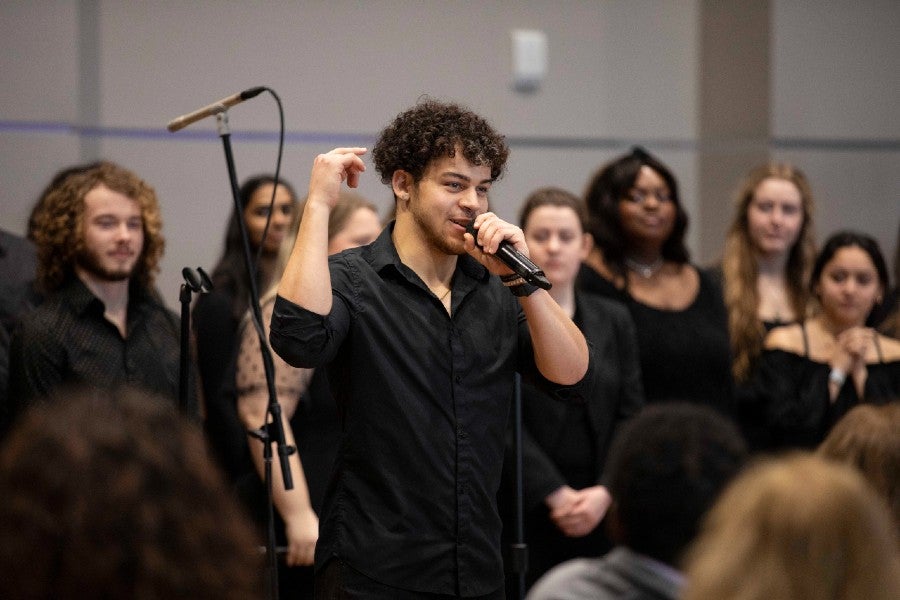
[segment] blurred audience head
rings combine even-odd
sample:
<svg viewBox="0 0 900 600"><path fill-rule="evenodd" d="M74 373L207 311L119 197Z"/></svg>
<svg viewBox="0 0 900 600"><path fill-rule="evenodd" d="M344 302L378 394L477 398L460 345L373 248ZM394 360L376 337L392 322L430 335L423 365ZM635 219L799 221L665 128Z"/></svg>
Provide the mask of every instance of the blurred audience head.
<svg viewBox="0 0 900 600"><path fill-rule="evenodd" d="M261 597L259 542L210 459L201 431L178 414L169 402L130 389L116 391L70 390L27 412L5 440L0 460L0 598L131 598L162 599L181 598L236 599Z"/></svg>
<svg viewBox="0 0 900 600"><path fill-rule="evenodd" d="M747 455L746 447L736 427L726 418L712 409L704 406L674 402L650 405L624 426L614 441L605 470L609 489L613 499L610 532L616 542L637 552L673 566L679 566L682 553L695 536L702 518L724 487L743 466Z"/></svg>
<svg viewBox="0 0 900 600"><path fill-rule="evenodd" d="M855 469L806 454L797 454L759 463L746 471L730 485L708 515L700 535L688 554L686 600L786 600L826 598L836 600L884 600L900 598L900 558L891 520L884 503Z"/></svg>
<svg viewBox="0 0 900 600"><path fill-rule="evenodd" d="M824 458L847 464L858 469L875 490L886 500L896 524L900 528L900 402L884 405L863 404L856 406L838 421L818 448L817 453Z"/></svg>
<svg viewBox="0 0 900 600"><path fill-rule="evenodd" d="M347 249L369 244L376 239L381 231L382 227L376 206L371 202L358 194L342 188L338 200L329 217L328 236L328 254L335 254Z"/></svg>

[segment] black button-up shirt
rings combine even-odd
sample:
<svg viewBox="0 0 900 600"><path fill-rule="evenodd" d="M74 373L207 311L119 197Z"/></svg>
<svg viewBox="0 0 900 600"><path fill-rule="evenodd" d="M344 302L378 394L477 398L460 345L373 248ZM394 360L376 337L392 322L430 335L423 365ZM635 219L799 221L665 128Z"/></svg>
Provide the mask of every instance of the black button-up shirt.
<svg viewBox="0 0 900 600"><path fill-rule="evenodd" d="M336 555L372 579L403 589L439 594L482 595L497 589L504 583L500 540L501 526L496 503L502 465L504 441L515 370L534 371L534 360L524 315L516 299L481 265L466 254L459 257L452 285L452 317L417 275L401 262L391 239L392 225L371 245L350 250L329 259L334 302L329 316L317 315L279 297L275 306L270 335L273 348L290 364L309 368L327 364L332 390L345 419L339 453L320 519L317 566Z"/></svg>
<svg viewBox="0 0 900 600"><path fill-rule="evenodd" d="M104 317L104 304L76 277L24 318L12 338L10 361L10 392L11 416L16 416L29 402L49 395L62 385L86 385L107 388L129 385L169 398L174 402L178 400L180 355L179 332L179 319L148 293L132 284L127 310L126 337L122 337L117 327Z"/></svg>

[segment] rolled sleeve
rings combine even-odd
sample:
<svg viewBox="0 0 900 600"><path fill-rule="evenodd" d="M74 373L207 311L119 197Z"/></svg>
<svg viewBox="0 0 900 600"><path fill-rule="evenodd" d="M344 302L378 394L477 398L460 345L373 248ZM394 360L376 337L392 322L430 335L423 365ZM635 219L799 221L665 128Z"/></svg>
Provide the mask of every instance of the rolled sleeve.
<svg viewBox="0 0 900 600"><path fill-rule="evenodd" d="M550 392L560 399L566 401L582 403L586 402L595 394L594 384L597 368L597 352L593 344L589 341L587 341L589 359L588 368L581 380L574 384L566 386L551 382Z"/></svg>
<svg viewBox="0 0 900 600"><path fill-rule="evenodd" d="M332 310L328 315L321 315L306 309L280 296L276 297L273 313L269 338L271 346L280 357L291 366L301 368L313 368L322 366L330 362L337 353L349 327L350 315L348 308L340 295L335 293L333 297Z"/></svg>

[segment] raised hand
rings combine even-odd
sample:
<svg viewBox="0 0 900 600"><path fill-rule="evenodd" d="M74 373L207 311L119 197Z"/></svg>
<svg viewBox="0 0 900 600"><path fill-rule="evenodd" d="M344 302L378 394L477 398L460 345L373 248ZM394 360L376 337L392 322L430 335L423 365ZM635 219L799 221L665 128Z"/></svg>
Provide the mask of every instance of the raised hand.
<svg viewBox="0 0 900 600"><path fill-rule="evenodd" d="M368 150L360 147L352 147L350 148L338 148L317 156L314 162L310 177L309 192L309 201L325 201L331 209L338 201L341 186L345 181L350 188L358 187L359 175L367 169L361 157Z"/></svg>

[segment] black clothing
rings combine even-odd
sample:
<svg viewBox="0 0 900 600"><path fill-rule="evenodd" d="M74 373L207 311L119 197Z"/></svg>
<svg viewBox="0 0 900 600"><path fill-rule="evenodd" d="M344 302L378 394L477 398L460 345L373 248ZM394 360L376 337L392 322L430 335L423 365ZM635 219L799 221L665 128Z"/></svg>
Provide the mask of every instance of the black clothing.
<svg viewBox="0 0 900 600"><path fill-rule="evenodd" d="M192 326L196 336L197 352L197 364L205 399L216 398L223 382L234 373L228 369L237 345L237 331L240 319L233 314L233 296L230 290L215 288L212 292L198 296L192 312Z"/></svg>
<svg viewBox="0 0 900 600"><path fill-rule="evenodd" d="M791 448L813 449L821 443L835 423L855 406L861 403L884 404L900 400L900 361L867 364L867 376L862 399L858 395L852 377L848 376L834 402L829 401L828 379L831 368L829 364L817 362L808 357L808 346L802 355L778 349L764 350L756 382L757 401L766 418L770 436L768 449L773 451Z"/></svg>
<svg viewBox="0 0 900 600"><path fill-rule="evenodd" d="M342 432L340 416L334 399L331 392L325 368L315 370L308 389L301 398L290 423L306 478L311 504L317 515L321 513L326 488L332 473Z"/></svg>
<svg viewBox="0 0 900 600"><path fill-rule="evenodd" d="M315 597L319 600L369 600L379 598L389 598L393 600L455 600L459 597L454 594L427 594L419 592L410 592L400 588L380 583L354 569L339 559L331 559L318 573L315 583ZM503 590L499 589L487 594L469 598L469 600L504 600Z"/></svg>
<svg viewBox="0 0 900 600"><path fill-rule="evenodd" d="M391 236L394 226L388 226L374 243L329 258L333 303L329 316L318 315L277 297L270 335L272 346L290 365L308 368L326 364L333 394L346 419L334 473L326 493L315 560L319 567L335 556L379 583L419 592L475 596L492 592L504 584L499 542L501 526L496 503L504 451L504 438L515 371L534 372L534 360L524 315L517 300L481 265L467 255L459 256L452 284L452 317L417 275L400 261ZM585 397L590 393L580 385L559 392L565 396Z"/></svg>
<svg viewBox="0 0 900 600"><path fill-rule="evenodd" d="M127 309L126 338L122 337L116 326L104 317L104 304L77 277L73 279L22 320L12 339L10 378L10 399L14 416L34 400L48 396L62 385L72 384L109 388L127 384L178 402L179 396L180 330L178 317L163 306L156 295L142 289L132 282ZM196 395L191 393L190 413L196 413Z"/></svg>
<svg viewBox="0 0 900 600"><path fill-rule="evenodd" d="M37 264L36 251L32 243L27 239L0 229L0 279L0 283L10 286L22 286L35 280Z"/></svg>
<svg viewBox="0 0 900 600"><path fill-rule="evenodd" d="M224 285L215 288L212 292L198 296L192 312L192 326L196 341L197 366L201 381L205 407L204 430L214 457L232 483L236 483L252 466L246 448L246 431L237 413L234 391L235 356L238 350L239 340L238 334L239 320L233 313L234 292Z"/></svg>
<svg viewBox="0 0 900 600"><path fill-rule="evenodd" d="M635 327L628 310L619 302L577 291L574 321L593 347L595 364L592 396L584 403L563 403L529 384L523 384L523 497L525 537L529 552L526 585L530 585L551 567L570 558L602 555L612 547L601 522L589 535L577 538L568 537L552 522L544 498L565 484L577 489L601 484L608 451L617 427L640 411L644 404ZM514 448L509 440L504 475L505 490L504 525L505 538L513 528L511 503L514 497ZM507 593L517 586L507 579Z"/></svg>
<svg viewBox="0 0 900 600"><path fill-rule="evenodd" d="M755 362L753 372L746 380L735 384L735 419L744 437L750 452L755 453L766 451L773 447L772 433L758 397L757 373L761 357ZM789 322L762 321L766 334L778 327L794 324Z"/></svg>
<svg viewBox="0 0 900 600"><path fill-rule="evenodd" d="M37 291L34 283L37 263L35 247L28 240L0 229L0 430L9 417L6 413L9 407L8 392L10 349L11 336L19 319L32 310L41 302L42 298Z"/></svg>
<svg viewBox="0 0 900 600"><path fill-rule="evenodd" d="M624 291L619 289L587 265L583 265L579 274L579 285L582 289L624 302L629 309L635 323L640 353L640 364L645 396L647 404L662 401L678 400L712 406L730 417L734 414L734 385L731 369L731 353L726 311L721 290L709 273L698 269L699 291L693 302L683 310L664 310L643 304Z"/></svg>

